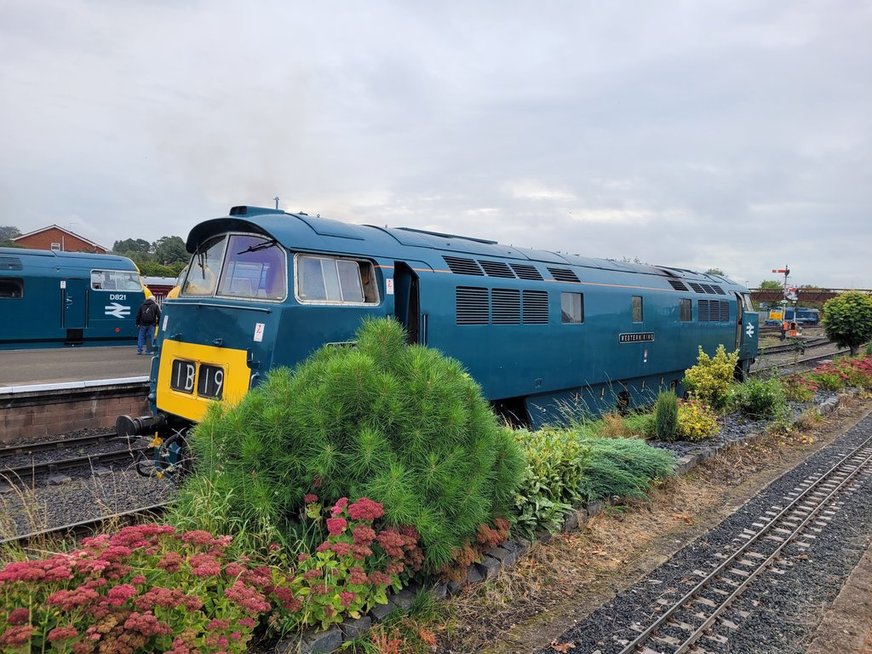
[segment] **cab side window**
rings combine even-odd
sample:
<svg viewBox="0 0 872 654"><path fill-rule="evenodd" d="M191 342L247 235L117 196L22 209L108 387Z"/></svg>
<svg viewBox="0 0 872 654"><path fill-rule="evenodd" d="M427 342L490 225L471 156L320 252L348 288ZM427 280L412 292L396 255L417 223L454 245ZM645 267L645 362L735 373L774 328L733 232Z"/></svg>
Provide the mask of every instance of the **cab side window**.
<svg viewBox="0 0 872 654"><path fill-rule="evenodd" d="M373 267L371 262L323 256L313 256L306 255L296 257L296 284L298 301L305 303L376 304L379 300Z"/></svg>

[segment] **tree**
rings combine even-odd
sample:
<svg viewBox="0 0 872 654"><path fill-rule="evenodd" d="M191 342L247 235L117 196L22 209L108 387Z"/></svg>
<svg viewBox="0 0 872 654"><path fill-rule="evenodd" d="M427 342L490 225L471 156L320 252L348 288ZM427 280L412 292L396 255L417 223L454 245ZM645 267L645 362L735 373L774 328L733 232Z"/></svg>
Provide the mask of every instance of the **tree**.
<svg viewBox="0 0 872 654"><path fill-rule="evenodd" d="M177 236L164 236L154 242L153 247L156 262L166 265L182 262L187 263L190 257L185 248L185 243L181 237Z"/></svg>
<svg viewBox="0 0 872 654"><path fill-rule="evenodd" d="M14 226L0 226L0 247L22 247L11 240L21 235L20 230Z"/></svg>
<svg viewBox="0 0 872 654"><path fill-rule="evenodd" d="M142 254L148 254L151 249L151 244L147 241L143 239L134 239L130 238L119 241L116 241L113 246L112 251L117 254L127 255L131 253Z"/></svg>
<svg viewBox="0 0 872 654"><path fill-rule="evenodd" d="M717 268L708 268L710 269L706 270L704 274L709 275L714 275L722 277L726 277L726 275L721 269Z"/></svg>
<svg viewBox="0 0 872 654"><path fill-rule="evenodd" d="M774 290L779 291L783 290L783 286L781 282L776 280L762 280L759 285L759 290Z"/></svg>
<svg viewBox="0 0 872 654"><path fill-rule="evenodd" d="M849 346L851 355L856 355L860 345L872 338L872 297L858 292L845 292L827 301L823 307L823 319L824 327L827 337L841 347Z"/></svg>

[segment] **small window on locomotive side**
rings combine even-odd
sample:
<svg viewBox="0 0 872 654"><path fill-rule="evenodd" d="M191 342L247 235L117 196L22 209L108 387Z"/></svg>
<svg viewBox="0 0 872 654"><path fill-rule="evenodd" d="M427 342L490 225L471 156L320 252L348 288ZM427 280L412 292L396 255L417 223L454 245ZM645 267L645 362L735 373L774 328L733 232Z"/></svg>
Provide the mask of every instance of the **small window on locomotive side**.
<svg viewBox="0 0 872 654"><path fill-rule="evenodd" d="M24 284L23 279L17 278L0 278L0 299L21 299L23 295Z"/></svg>
<svg viewBox="0 0 872 654"><path fill-rule="evenodd" d="M298 299L303 302L333 302L345 304L377 304L379 299L373 267L369 262L325 257L302 256L298 258L297 269L297 279Z"/></svg>
<svg viewBox="0 0 872 654"><path fill-rule="evenodd" d="M681 299L679 304L680 314L680 321L685 322L692 321L692 299Z"/></svg>
<svg viewBox="0 0 872 654"><path fill-rule="evenodd" d="M632 322L637 323L643 322L643 298L640 296L632 296Z"/></svg>
<svg viewBox="0 0 872 654"><path fill-rule="evenodd" d="M565 292L561 292L561 322L565 324L570 324L583 323L584 319L584 313L583 294L579 293Z"/></svg>

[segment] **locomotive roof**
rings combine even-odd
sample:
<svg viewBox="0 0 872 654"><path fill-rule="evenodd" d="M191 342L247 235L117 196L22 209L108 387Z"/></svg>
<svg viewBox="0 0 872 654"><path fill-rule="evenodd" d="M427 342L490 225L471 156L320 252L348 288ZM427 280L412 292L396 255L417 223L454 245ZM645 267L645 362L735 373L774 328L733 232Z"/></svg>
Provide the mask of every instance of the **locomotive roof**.
<svg viewBox="0 0 872 654"><path fill-rule="evenodd" d="M730 286L741 286L727 278L679 268L641 264L588 257L572 254L500 244L496 241L403 227L394 228L346 223L301 213L290 213L278 210L244 206L231 208L229 216L205 221L195 226L189 234L186 244L187 251L193 253L199 243L214 235L230 231L256 232L273 239L288 249L324 251L325 239L332 246L331 251L342 252L367 252L374 256L395 256L397 245L451 253L519 260L555 265L576 266L617 272L653 275L664 278L712 281Z"/></svg>
<svg viewBox="0 0 872 654"><path fill-rule="evenodd" d="M119 270L137 270L133 261L126 257L108 254L73 252L61 252L48 250L0 247L0 270L3 269L2 262L16 259L24 266L32 268L55 268L59 266L89 268L107 268Z"/></svg>

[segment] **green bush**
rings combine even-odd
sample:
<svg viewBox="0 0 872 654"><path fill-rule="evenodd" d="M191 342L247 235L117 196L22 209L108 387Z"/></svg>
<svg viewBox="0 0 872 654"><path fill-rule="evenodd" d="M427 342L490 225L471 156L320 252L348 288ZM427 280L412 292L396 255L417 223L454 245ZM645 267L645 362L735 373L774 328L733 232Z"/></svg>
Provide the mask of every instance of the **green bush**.
<svg viewBox="0 0 872 654"><path fill-rule="evenodd" d="M845 292L829 300L823 305L822 316L825 332L828 338L840 347L849 347L852 356L857 354L860 345L872 338L872 296L857 292Z"/></svg>
<svg viewBox="0 0 872 654"><path fill-rule="evenodd" d="M615 496L624 497L643 497L653 481L671 475L673 471L674 457L670 452L650 446L638 439L588 439L581 442L590 448L585 460L580 486L581 495L587 500L601 499Z"/></svg>
<svg viewBox="0 0 872 654"><path fill-rule="evenodd" d="M697 441L705 439L719 431L716 415L712 409L704 403L693 398L689 400L680 402L678 408L678 434L682 440Z"/></svg>
<svg viewBox="0 0 872 654"><path fill-rule="evenodd" d="M734 378L734 374L739 354L737 350L728 355L723 345L719 345L714 356L710 358L700 346L697 364L687 370L683 382L685 387L691 395L715 409L722 409L726 404L729 388Z"/></svg>
<svg viewBox="0 0 872 654"><path fill-rule="evenodd" d="M754 378L733 387L731 391L731 402L734 407L743 414L754 419L775 418L785 412L787 407L784 388L778 379L772 378L763 380Z"/></svg>
<svg viewBox="0 0 872 654"><path fill-rule="evenodd" d="M428 566L435 569L451 560L452 552L476 535L476 527L510 511L523 470L523 457L511 434L501 428L479 388L459 363L425 347L406 345L403 328L393 320L374 320L363 323L355 348L322 347L294 370L273 369L262 385L249 392L235 408L215 406L196 429L191 445L198 458L196 475L181 489L176 519L182 523L207 524L224 532L237 533L241 530L259 540L281 540L288 544L300 540L298 516L307 493L315 493L325 502L365 496L383 504L388 524L414 526L420 534ZM221 510L202 517L199 509L208 505L202 494L221 498Z"/></svg>
<svg viewBox="0 0 872 654"><path fill-rule="evenodd" d="M666 391L660 393L655 404L655 435L658 440L667 441L672 441L676 439L678 428L678 401L676 395L671 391Z"/></svg>
<svg viewBox="0 0 872 654"><path fill-rule="evenodd" d="M557 531L561 526L565 512L581 500L580 488L583 468L590 447L586 445L569 429L544 428L538 431L516 430L514 436L526 459L524 474L515 496L515 526L529 537L539 530Z"/></svg>

